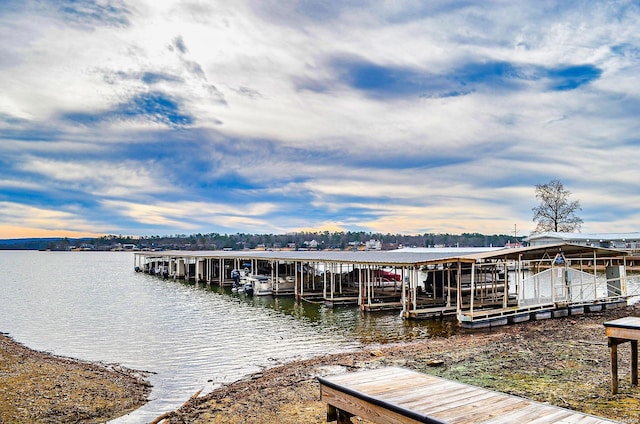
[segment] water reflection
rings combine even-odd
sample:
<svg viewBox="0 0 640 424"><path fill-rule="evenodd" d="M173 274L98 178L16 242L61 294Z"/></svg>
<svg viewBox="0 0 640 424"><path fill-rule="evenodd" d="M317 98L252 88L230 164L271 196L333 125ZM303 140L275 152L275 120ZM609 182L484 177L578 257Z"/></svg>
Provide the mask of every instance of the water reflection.
<svg viewBox="0 0 640 424"><path fill-rule="evenodd" d="M454 333L457 327L449 321L403 321L396 312L362 313L355 307L334 307L295 301L293 297L251 296L238 295L215 285L196 285L158 278L133 271L132 253L98 252L27 252L1 251L0 256L0 305L0 329L31 348L91 361L101 361L153 372L150 378L153 388L150 402L135 412L115 421L119 423L147 422L164 412L175 409L199 389L207 391L268 367L294 360L359 349L363 343L385 343Z"/></svg>
<svg viewBox="0 0 640 424"><path fill-rule="evenodd" d="M321 333L336 333L366 344L388 343L435 337L447 337L461 331L454 318L439 320L404 320L397 311L393 312L389 311L365 312L361 311L354 305L328 306L322 303L313 303L302 301L298 301L292 296L251 296L241 293L234 293L228 288L220 287L216 285L196 284L181 282L181 284L192 286L198 289L212 292L224 296L229 299L245 303L254 307L271 309L278 312L315 325Z"/></svg>

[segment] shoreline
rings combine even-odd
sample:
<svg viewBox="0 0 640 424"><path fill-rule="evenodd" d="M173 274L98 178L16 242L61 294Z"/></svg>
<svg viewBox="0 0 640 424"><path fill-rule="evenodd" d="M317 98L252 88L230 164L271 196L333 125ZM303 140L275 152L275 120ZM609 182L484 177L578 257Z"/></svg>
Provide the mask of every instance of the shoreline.
<svg viewBox="0 0 640 424"><path fill-rule="evenodd" d="M627 423L640 423L640 388L631 386L630 377L631 354L627 345L619 349L620 386L618 395L611 394L610 355L603 322L626 316L640 316L640 304L628 307L568 317L521 323L492 329L464 332L453 335L382 345L366 345L359 351L320 356L310 359L286 363L251 375L201 396L195 395L176 410L163 413L154 420L159 423L300 423L322 423L326 421L326 406L319 399L319 385L315 377L393 365L405 367L446 378ZM84 361L29 349L6 334L0 332L0 422L68 422L99 423L124 415L147 403L151 390L145 372L128 369L115 365ZM354 417L354 422L365 423Z"/></svg>
<svg viewBox="0 0 640 424"><path fill-rule="evenodd" d="M416 341L364 348L358 352L329 355L285 364L251 375L200 397L195 395L177 410L158 416L155 423L245 423L264 424L276 422L283 424L326 422L326 405L319 401L319 385L315 377L393 365L409 368L450 379L626 423L640 423L640 388L631 386L630 375L631 354L628 345L619 349L620 390L616 396L611 393L610 355L603 323L623 316L640 316L640 305L569 317L527 322L508 326ZM354 424L367 422L353 417Z"/></svg>
<svg viewBox="0 0 640 424"><path fill-rule="evenodd" d="M151 392L151 386L145 378L149 373L130 369L114 364L108 364L80 360L31 349L13 339L8 333L0 333L0 422L13 423L29 422L38 423L66 422L101 423L124 415L138 408L146 403Z"/></svg>

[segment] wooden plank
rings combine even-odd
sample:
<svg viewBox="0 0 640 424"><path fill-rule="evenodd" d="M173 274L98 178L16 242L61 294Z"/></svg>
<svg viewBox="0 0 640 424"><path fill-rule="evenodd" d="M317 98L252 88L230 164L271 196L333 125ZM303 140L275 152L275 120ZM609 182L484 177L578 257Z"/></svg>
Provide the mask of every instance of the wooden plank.
<svg viewBox="0 0 640 424"><path fill-rule="evenodd" d="M446 394L442 394L439 398L430 397L423 400L425 401L415 404L407 405L405 406L415 408L431 415L435 414L443 410L449 410L463 408L468 404L479 405L486 403L495 403L501 395L496 392L479 391L475 390L464 397L457 396L452 399L447 399Z"/></svg>
<svg viewBox="0 0 640 424"><path fill-rule="evenodd" d="M640 340L640 328L634 329L623 327L606 327L606 336L612 338L616 338L628 340Z"/></svg>
<svg viewBox="0 0 640 424"><path fill-rule="evenodd" d="M396 371L393 367L377 368L375 373L371 372L366 372L347 373L336 375L331 377L331 381L337 384L347 383L352 386L369 382L375 382L392 377L403 378L403 376L410 377L407 373Z"/></svg>
<svg viewBox="0 0 640 424"><path fill-rule="evenodd" d="M426 402L433 403L453 402L471 397L475 391L471 387L471 390L459 390L461 389L450 391L441 385L435 384L433 386L435 390L433 390L426 392L419 390L415 394L412 390L407 392L391 393L379 397L385 401L396 404L408 409L416 409L416 405L422 405Z"/></svg>
<svg viewBox="0 0 640 424"><path fill-rule="evenodd" d="M571 416L575 414L574 412L567 410L558 410L554 411L544 411L542 415L533 420L528 423L531 424L552 424L560 422L564 422L564 420Z"/></svg>
<svg viewBox="0 0 640 424"><path fill-rule="evenodd" d="M483 424L503 424L526 423L530 423L531 419L534 419L539 416L540 413L539 404L529 403L523 408L521 408L515 411L511 411L510 413L497 416L494 418L484 421Z"/></svg>
<svg viewBox="0 0 640 424"><path fill-rule="evenodd" d="M613 395L618 393L618 357L617 346L628 341L631 343L631 379L633 387L638 385L638 342L640 339L640 317L625 317L604 323L605 328L611 355L611 386Z"/></svg>
<svg viewBox="0 0 640 424"><path fill-rule="evenodd" d="M600 418L592 416L580 416L572 415L567 417L562 420L562 424L599 424L603 422Z"/></svg>
<svg viewBox="0 0 640 424"><path fill-rule="evenodd" d="M619 327L636 328L640 328L640 317L636 317L628 316L630 317L625 317L603 323L604 327Z"/></svg>
<svg viewBox="0 0 640 424"><path fill-rule="evenodd" d="M593 424L614 423L612 421L514 396L456 382L399 367L348 373L332 377L319 377L321 388L321 399L336 408L374 422L383 424L416 423L420 422L462 424L488 423L526 423L533 424L572 423Z"/></svg>
<svg viewBox="0 0 640 424"><path fill-rule="evenodd" d="M443 387L435 383L431 386L433 390L426 391L424 390L415 390L410 387L404 390L389 390L382 393L370 393L373 395L385 401L400 405L403 405L418 402L425 398L433 399L433 401L437 401L435 394L440 394L439 390Z"/></svg>
<svg viewBox="0 0 640 424"><path fill-rule="evenodd" d="M452 424L461 424L483 422L489 419L509 413L527 407L528 403L522 399L500 396L489 402L478 403L476 404L472 403L465 405L461 405L455 408L447 409L441 409L438 411L430 414L430 415Z"/></svg>
<svg viewBox="0 0 640 424"><path fill-rule="evenodd" d="M404 424L402 423L412 424L428 422L423 420L415 420L405 415L389 409L384 406L378 405L355 398L342 392L326 386L322 386L321 391L321 400L337 408L347 411L364 419L372 421L381 424ZM437 423L437 421L432 422Z"/></svg>

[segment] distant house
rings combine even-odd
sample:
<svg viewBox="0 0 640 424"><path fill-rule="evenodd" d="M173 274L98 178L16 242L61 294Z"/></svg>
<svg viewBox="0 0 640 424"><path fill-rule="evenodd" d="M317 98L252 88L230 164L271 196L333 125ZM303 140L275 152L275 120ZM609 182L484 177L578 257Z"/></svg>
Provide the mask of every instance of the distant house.
<svg viewBox="0 0 640 424"><path fill-rule="evenodd" d="M110 250L113 251L138 251L140 250L137 245L133 244L129 244L117 243L116 244L112 246Z"/></svg>
<svg viewBox="0 0 640 424"><path fill-rule="evenodd" d="M313 249L317 249L319 243L314 239L310 241L304 241L304 243L308 248Z"/></svg>
<svg viewBox="0 0 640 424"><path fill-rule="evenodd" d="M525 239L531 246L537 246L556 243L569 243L595 247L623 249L635 250L640 249L640 232L622 233L575 233L553 232L547 232L532 235Z"/></svg>
<svg viewBox="0 0 640 424"><path fill-rule="evenodd" d="M366 242L365 245L366 250L380 250L382 249L382 245L381 241L372 239Z"/></svg>

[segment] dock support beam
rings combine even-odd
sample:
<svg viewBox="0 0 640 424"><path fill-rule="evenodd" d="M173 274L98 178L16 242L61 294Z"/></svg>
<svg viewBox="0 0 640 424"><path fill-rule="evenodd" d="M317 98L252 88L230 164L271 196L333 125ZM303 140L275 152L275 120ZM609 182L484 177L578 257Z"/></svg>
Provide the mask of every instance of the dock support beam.
<svg viewBox="0 0 640 424"><path fill-rule="evenodd" d="M611 358L611 375L612 379L611 383L612 393L617 394L619 389L618 366L618 345L623 343L629 341L631 346L631 386L638 386L638 340L629 340L609 338L608 343L610 348Z"/></svg>

